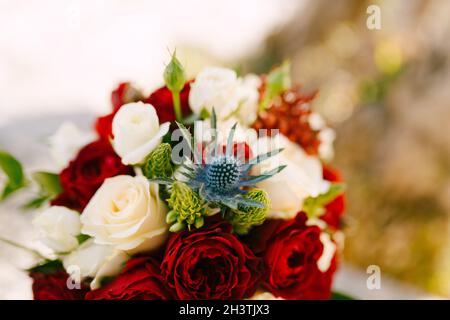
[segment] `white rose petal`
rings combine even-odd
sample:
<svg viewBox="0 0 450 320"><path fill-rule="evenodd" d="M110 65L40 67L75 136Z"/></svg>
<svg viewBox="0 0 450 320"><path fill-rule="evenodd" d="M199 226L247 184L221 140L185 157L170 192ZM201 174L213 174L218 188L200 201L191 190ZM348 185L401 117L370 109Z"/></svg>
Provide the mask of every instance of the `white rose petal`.
<svg viewBox="0 0 450 320"><path fill-rule="evenodd" d="M224 68L213 67L207 68L198 74L191 86L189 93L189 104L193 112L199 114L204 109L211 113L213 108L216 112L218 118L223 119L230 115L239 106L239 95L237 91L239 83L236 74L233 70Z"/></svg>
<svg viewBox="0 0 450 320"><path fill-rule="evenodd" d="M134 165L142 162L150 152L154 150L161 142L164 135L169 131L170 123L165 123L160 126L158 117L155 109L152 105L141 102L136 102L123 105L114 117L112 125L112 132L114 137L113 142L114 149L122 159L122 163L126 165Z"/></svg>
<svg viewBox="0 0 450 320"><path fill-rule="evenodd" d="M333 129L329 128L324 128L326 129L323 129L319 132L318 137L320 141L319 150L318 148L319 156L320 158L325 160L327 161L331 160L334 156L334 152L333 143L336 137L336 135Z"/></svg>
<svg viewBox="0 0 450 320"><path fill-rule="evenodd" d="M239 104L239 108L237 113L235 116L241 124L247 125L251 125L255 121L257 117L259 97L259 91L258 89L261 84L261 79L257 76L252 74L248 74L240 81L240 85L238 86Z"/></svg>
<svg viewBox="0 0 450 320"><path fill-rule="evenodd" d="M70 122L66 122L61 125L53 135L49 137L50 151L51 154L59 168L62 168L67 166L70 160L74 158L81 147L94 140L93 134L85 132L81 130L74 124Z"/></svg>
<svg viewBox="0 0 450 320"><path fill-rule="evenodd" d="M81 229L80 214L77 212L61 206L52 206L37 215L33 220L33 225L39 229L41 236L41 241L51 249L58 253L69 252L77 247L78 245L77 235L79 235Z"/></svg>
<svg viewBox="0 0 450 320"><path fill-rule="evenodd" d="M155 249L162 245L167 236L168 226L164 220L168 209L158 196L158 185L148 181L145 177L139 176L134 177L122 175L107 179L94 195L84 210L81 217L82 227L82 232L93 237L97 244L112 245L119 249L133 253Z"/></svg>
<svg viewBox="0 0 450 320"><path fill-rule="evenodd" d="M321 256L317 261L317 266L320 271L325 272L330 268L331 262L335 254L336 250L336 245L331 239L329 234L328 233L322 232L320 236L320 240L322 243L324 248Z"/></svg>
<svg viewBox="0 0 450 320"><path fill-rule="evenodd" d="M302 208L304 200L308 197L315 197L325 192L329 189L330 183L323 179L322 166L320 162L317 158L307 155L300 146L290 141L280 133L275 138L263 137L258 140L252 147L254 154L261 154L277 148L285 148L282 152L259 165L255 167L258 174L282 165L287 165L287 167L279 173L272 177L256 185L268 192L272 205L268 214L268 218L292 219Z"/></svg>
<svg viewBox="0 0 450 320"><path fill-rule="evenodd" d="M284 300L283 298L279 298L275 297L272 293L263 291L257 291L253 296L248 299L251 300Z"/></svg>
<svg viewBox="0 0 450 320"><path fill-rule="evenodd" d="M90 239L85 242L76 250L67 256L63 258L63 264L66 270L73 270L72 268L78 268L79 274L82 279L89 277L94 279L91 283L91 290L97 289L100 285L102 278L117 275L123 268L125 263L129 257L125 252L116 249L112 246L96 244L93 239Z"/></svg>
<svg viewBox="0 0 450 320"><path fill-rule="evenodd" d="M235 129L233 142L237 143L242 142L246 142L249 146L253 144L257 139L257 132L254 128L249 128L243 125L237 125ZM202 142L207 143L211 141L212 137L212 133L211 129L210 120L208 119L203 121L196 121L194 125L194 132L195 138L197 142ZM231 118L225 121L219 121L217 124L217 140L218 142L226 145L228 137L230 133L232 128L238 121L236 118Z"/></svg>

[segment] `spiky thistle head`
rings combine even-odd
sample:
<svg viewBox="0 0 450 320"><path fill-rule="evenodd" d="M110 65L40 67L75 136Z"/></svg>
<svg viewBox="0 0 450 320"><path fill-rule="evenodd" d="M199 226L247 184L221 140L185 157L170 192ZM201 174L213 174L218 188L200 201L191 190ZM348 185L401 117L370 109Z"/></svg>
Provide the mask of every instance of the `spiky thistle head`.
<svg viewBox="0 0 450 320"><path fill-rule="evenodd" d="M248 188L253 187L258 183L271 177L282 170L286 166L280 166L256 176L250 174L252 167L284 150L282 149L277 149L250 159L240 156L236 152L235 148L235 143L233 139L237 123L231 129L228 137L226 146L219 145L217 141L217 134L213 134L213 139L210 146L205 149L209 150L204 157L199 155L197 148L190 148L194 154L194 162L183 164L186 171L185 175L188 179L188 183L194 190L198 191L201 197L207 201L219 207L226 207L237 210L240 205L261 208L266 206L262 203L254 199L242 197L247 193ZM192 138L188 130L181 125L179 125L185 139L192 145ZM216 130L216 117L213 109L211 120L211 127L214 133Z"/></svg>
<svg viewBox="0 0 450 320"><path fill-rule="evenodd" d="M143 167L143 174L148 178L162 177L167 178L173 175L173 170L171 160L172 149L169 143L162 143L149 155Z"/></svg>
<svg viewBox="0 0 450 320"><path fill-rule="evenodd" d="M252 227L262 224L265 220L270 207L271 202L267 192L261 189L252 189L242 197L256 201L261 203L265 206L261 208L260 207L240 205L239 206L238 210L232 210L229 220L233 226L234 230L237 234L243 235L247 234Z"/></svg>
<svg viewBox="0 0 450 320"><path fill-rule="evenodd" d="M172 184L170 197L167 201L171 210L167 215L166 219L167 223L172 224L169 230L173 232L180 231L186 227L190 230L192 226L199 228L203 226L204 222L204 217L206 214L206 206L204 200L185 183L177 181Z"/></svg>
<svg viewBox="0 0 450 320"><path fill-rule="evenodd" d="M180 173L187 178L186 184L211 206L221 208L225 212L227 208L238 210L240 206L260 208L266 208L265 204L257 200L243 196L248 192L248 188L255 187L256 184L269 178L276 174L286 167L283 165L257 175L250 175L251 169L256 165L280 153L284 149L280 148L260 155L247 160L242 154L235 149L236 144L233 140L237 123L232 127L225 146L217 144L216 114L213 108L211 119L211 126L213 134L213 139L210 146L205 149L209 151L205 154L200 155L192 136L188 129L181 124L177 123L185 142L193 155L193 161L189 157L182 164ZM152 179L156 182L168 185L172 184L176 181L170 178L159 177Z"/></svg>

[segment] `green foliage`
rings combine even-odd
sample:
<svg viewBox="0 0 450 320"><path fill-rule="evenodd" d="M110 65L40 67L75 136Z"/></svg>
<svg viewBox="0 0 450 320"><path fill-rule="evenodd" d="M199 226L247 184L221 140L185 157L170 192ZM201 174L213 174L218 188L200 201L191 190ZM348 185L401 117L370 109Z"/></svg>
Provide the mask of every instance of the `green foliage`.
<svg viewBox="0 0 450 320"><path fill-rule="evenodd" d="M262 203L265 207L260 207L240 205L238 210L232 210L232 214L229 220L233 226L234 230L237 234L243 235L248 233L250 229L254 226L261 225L265 220L269 209L271 204L270 199L266 191L259 189L253 189L243 196L244 198Z"/></svg>
<svg viewBox="0 0 450 320"><path fill-rule="evenodd" d="M169 230L172 232L177 232L182 230L187 226L190 230L193 226L196 228L201 228L204 223L204 217L206 214L206 208L205 203L196 192L194 192L187 184L177 181L172 184L170 199L168 199L168 203L171 210L167 215L166 220L168 224L172 224Z"/></svg>
<svg viewBox="0 0 450 320"><path fill-rule="evenodd" d="M32 174L32 179L36 182L39 187L39 195L35 198L26 203L23 207L26 209L34 209L38 208L43 205L47 201L52 199L58 195L62 192L62 188L60 182L59 175L54 173L44 172L36 172Z"/></svg>
<svg viewBox="0 0 450 320"><path fill-rule="evenodd" d="M172 55L171 61L169 63L166 67L163 75L166 86L170 89L172 93L176 92L180 92L183 88L185 84L186 80L186 76L185 71L179 60L177 59L175 50Z"/></svg>
<svg viewBox="0 0 450 320"><path fill-rule="evenodd" d="M332 292L332 295L331 300L355 300L354 298L346 294L339 292Z"/></svg>
<svg viewBox="0 0 450 320"><path fill-rule="evenodd" d="M10 154L4 151L0 151L0 169L3 171L7 178L7 181L0 195L0 201L6 198L16 191L20 189L26 185L26 182L22 166L20 162Z"/></svg>
<svg viewBox="0 0 450 320"><path fill-rule="evenodd" d="M275 68L268 74L266 86L263 98L261 102L260 109L263 110L268 107L271 101L274 97L278 96L290 87L291 87L290 62L284 61L279 67Z"/></svg>
<svg viewBox="0 0 450 320"><path fill-rule="evenodd" d="M90 235L80 234L76 237L77 239L79 245L80 245L92 237L88 236Z"/></svg>
<svg viewBox="0 0 450 320"><path fill-rule="evenodd" d="M162 143L149 155L143 167L143 172L146 177L150 179L157 177L160 178L166 178L171 177L173 173L173 169L171 161L172 148L169 143Z"/></svg>
<svg viewBox="0 0 450 320"><path fill-rule="evenodd" d="M62 264L61 260L45 260L39 264L27 270L30 273L36 273L51 274L56 272L60 270L64 270L63 264Z"/></svg>
<svg viewBox="0 0 450 320"><path fill-rule="evenodd" d="M304 201L303 210L308 216L310 218L321 216L324 212L324 206L331 202L345 191L345 186L342 184L332 184L327 192L316 197L309 197Z"/></svg>

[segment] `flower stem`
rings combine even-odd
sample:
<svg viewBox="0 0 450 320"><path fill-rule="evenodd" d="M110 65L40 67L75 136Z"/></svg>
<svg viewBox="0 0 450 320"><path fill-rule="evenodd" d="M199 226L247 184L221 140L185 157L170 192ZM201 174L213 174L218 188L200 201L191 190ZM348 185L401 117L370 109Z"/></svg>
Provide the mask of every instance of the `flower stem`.
<svg viewBox="0 0 450 320"><path fill-rule="evenodd" d="M183 119L183 116L181 110L180 97L180 93L178 92L172 92L173 103L176 119L177 121L181 123Z"/></svg>

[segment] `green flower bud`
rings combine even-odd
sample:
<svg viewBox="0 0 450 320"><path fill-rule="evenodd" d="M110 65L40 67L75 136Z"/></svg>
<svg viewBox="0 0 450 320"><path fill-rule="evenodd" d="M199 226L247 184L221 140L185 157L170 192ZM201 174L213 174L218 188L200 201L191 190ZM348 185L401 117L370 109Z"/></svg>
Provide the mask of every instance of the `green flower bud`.
<svg viewBox="0 0 450 320"><path fill-rule="evenodd" d="M143 173L148 179L155 178L164 178L171 177L173 173L173 170L171 162L171 157L172 149L169 143L162 143L150 154L145 163L143 167Z"/></svg>
<svg viewBox="0 0 450 320"><path fill-rule="evenodd" d="M191 230L191 226L198 228L202 227L204 223L204 217L206 214L206 208L205 203L196 192L194 192L187 184L177 181L171 186L171 193L170 197L167 201L171 210L166 217L166 221L169 223L177 222L168 230L175 232L174 230L181 230L179 224L186 226Z"/></svg>
<svg viewBox="0 0 450 320"><path fill-rule="evenodd" d="M261 225L265 220L270 207L270 199L266 191L259 189L253 189L243 196L245 198L257 201L265 205L261 208L252 206L244 206L240 205L237 210L233 210L231 215L230 221L233 226L234 230L237 234L243 235L248 233L250 229L254 226Z"/></svg>
<svg viewBox="0 0 450 320"><path fill-rule="evenodd" d="M185 70L184 69L180 62L176 57L176 52L174 51L172 58L170 62L166 67L164 71L164 80L167 87L173 92L180 92L183 88L185 84L186 80Z"/></svg>

